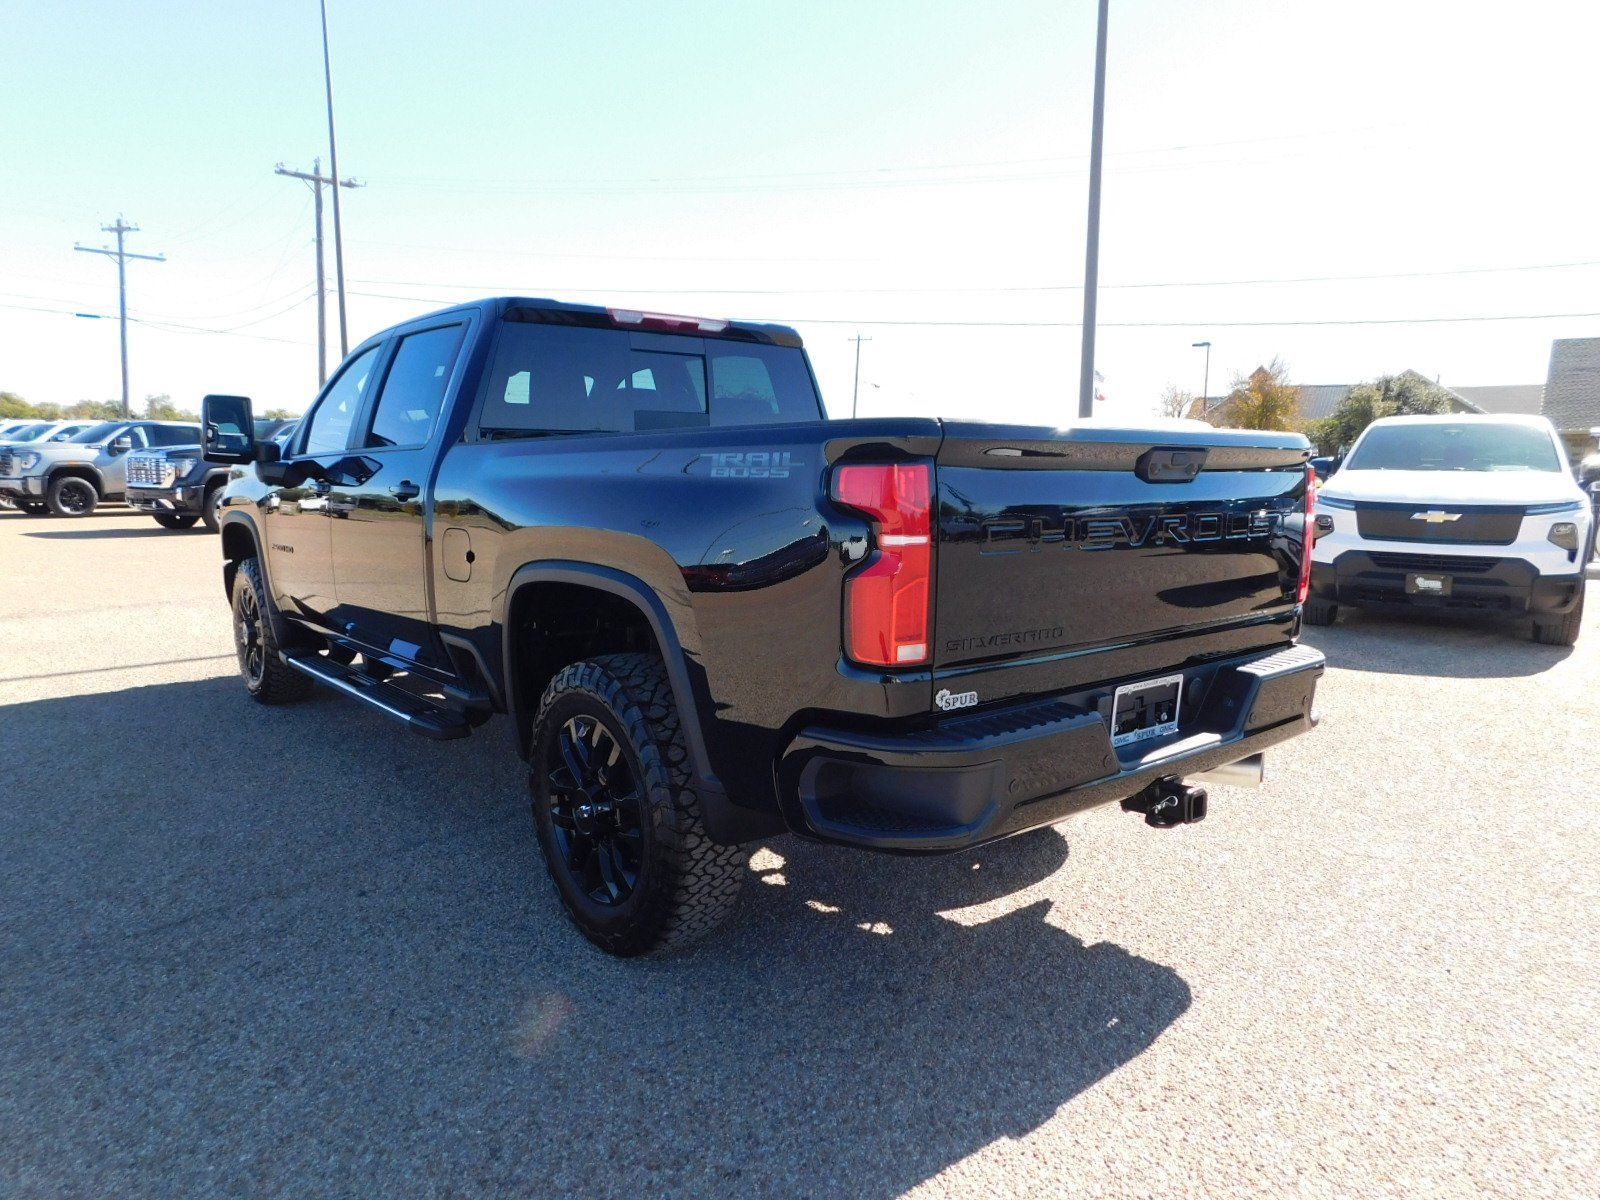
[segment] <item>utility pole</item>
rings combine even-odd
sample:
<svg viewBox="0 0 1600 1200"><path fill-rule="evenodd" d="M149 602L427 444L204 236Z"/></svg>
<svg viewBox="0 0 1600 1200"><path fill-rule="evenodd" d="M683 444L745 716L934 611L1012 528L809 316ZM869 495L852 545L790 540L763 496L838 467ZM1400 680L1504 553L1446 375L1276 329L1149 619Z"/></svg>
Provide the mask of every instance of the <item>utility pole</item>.
<svg viewBox="0 0 1600 1200"><path fill-rule="evenodd" d="M335 267L339 317L341 361L348 353L345 286L342 250L342 232L339 187L335 186L332 193ZM331 61L329 48L326 0L320 0L330 155L330 174L334 179L338 179L338 172L331 76Z"/></svg>
<svg viewBox="0 0 1600 1200"><path fill-rule="evenodd" d="M870 337L864 337L858 333L853 339L848 339L855 342L855 362L854 383L852 399L852 418L856 418L859 393L859 384L861 345L863 341L874 340Z"/></svg>
<svg viewBox="0 0 1600 1200"><path fill-rule="evenodd" d="M1079 417L1090 417L1093 412L1094 390L1096 316L1104 103L1109 0L1100 0L1098 11L1097 45L1092 123L1083 320L1083 331L1080 376Z"/></svg>
<svg viewBox="0 0 1600 1200"><path fill-rule="evenodd" d="M1200 396L1199 408L1203 414L1206 408L1209 389L1209 360L1211 352L1211 344L1209 340L1192 343L1192 348L1205 348L1205 363L1203 379L1203 387Z"/></svg>
<svg viewBox="0 0 1600 1200"><path fill-rule="evenodd" d="M102 231L115 234L117 249L88 247L75 243L74 250L105 255L117 259L118 272L120 335L122 414L125 419L131 416L129 385L125 262L128 258L160 262L166 261L163 254L139 254L125 250L125 234L138 231L139 227L127 224L120 213L114 224L101 226Z"/></svg>
<svg viewBox="0 0 1600 1200"><path fill-rule="evenodd" d="M323 238L323 213L322 190L324 186L352 188L364 186L355 179L338 180L332 176L323 176L320 171L320 158L314 158L312 173L307 173L286 168L281 162L276 165L275 174L304 180L312 187L314 200L317 312L318 378L319 389L327 380L326 346L326 307Z"/></svg>

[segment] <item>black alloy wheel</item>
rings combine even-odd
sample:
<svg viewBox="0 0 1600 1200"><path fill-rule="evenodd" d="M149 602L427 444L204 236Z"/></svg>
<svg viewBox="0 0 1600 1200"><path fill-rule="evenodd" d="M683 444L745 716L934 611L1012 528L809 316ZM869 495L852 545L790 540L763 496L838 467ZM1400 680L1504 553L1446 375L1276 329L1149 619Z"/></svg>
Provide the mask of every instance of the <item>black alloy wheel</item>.
<svg viewBox="0 0 1600 1200"><path fill-rule="evenodd" d="M548 810L559 866L575 889L596 904L611 907L625 903L635 890L643 866L645 837L642 789L618 738L594 715L578 715L567 720L555 736L555 753L547 759Z"/></svg>
<svg viewBox="0 0 1600 1200"><path fill-rule="evenodd" d="M241 588L235 602L235 628L236 646L241 672L248 687L254 690L261 685L266 668L265 619L254 587Z"/></svg>
<svg viewBox="0 0 1600 1200"><path fill-rule="evenodd" d="M59 516L80 517L91 513L98 503L98 493L89 481L75 477L66 477L55 482L50 489L48 502L52 512Z"/></svg>
<svg viewBox="0 0 1600 1200"><path fill-rule="evenodd" d="M274 705L294 702L310 695L315 687L313 680L288 665L282 658L274 630L272 611L259 561L252 557L239 562L234 572L231 601L237 654L241 676L252 698L262 704Z"/></svg>
<svg viewBox="0 0 1600 1200"><path fill-rule="evenodd" d="M531 732L529 779L535 832L560 904L583 935L608 952L625 957L681 947L710 932L734 909L744 875L747 847L713 842L706 830L690 764L690 753L665 665L658 656L639 653L614 653L571 664L558 672L545 689Z"/></svg>

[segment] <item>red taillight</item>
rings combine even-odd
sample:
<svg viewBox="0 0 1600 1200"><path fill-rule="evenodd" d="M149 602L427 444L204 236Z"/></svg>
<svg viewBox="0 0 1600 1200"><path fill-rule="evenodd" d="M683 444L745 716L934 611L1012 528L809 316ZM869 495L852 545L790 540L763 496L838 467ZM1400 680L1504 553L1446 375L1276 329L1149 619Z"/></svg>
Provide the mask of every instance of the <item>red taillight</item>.
<svg viewBox="0 0 1600 1200"><path fill-rule="evenodd" d="M862 664L896 667L923 664L929 660L931 591L931 463L844 465L834 475L833 498L865 513L873 520L876 550L866 566L847 580L845 596L845 637L848 657Z"/></svg>
<svg viewBox="0 0 1600 1200"><path fill-rule="evenodd" d="M1302 555L1301 570L1298 589L1298 602L1304 604L1309 597L1312 568L1312 551L1315 540L1315 499L1317 479L1314 469L1308 465L1305 498L1304 525L1302 535Z"/></svg>
<svg viewBox="0 0 1600 1200"><path fill-rule="evenodd" d="M729 326L728 320L609 308L607 312L614 323L625 325L646 326L675 330L694 330L704 333L723 333Z"/></svg>

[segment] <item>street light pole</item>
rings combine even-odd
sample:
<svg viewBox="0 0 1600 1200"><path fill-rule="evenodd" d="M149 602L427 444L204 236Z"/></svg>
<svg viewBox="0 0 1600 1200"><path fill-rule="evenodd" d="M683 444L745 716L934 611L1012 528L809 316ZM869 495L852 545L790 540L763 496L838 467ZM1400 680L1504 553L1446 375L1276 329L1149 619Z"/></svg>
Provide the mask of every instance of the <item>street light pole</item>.
<svg viewBox="0 0 1600 1200"><path fill-rule="evenodd" d="M1079 417L1092 416L1094 399L1095 347L1097 290L1104 103L1109 0L1100 0L1098 11L1097 43L1092 123L1083 318L1083 331L1080 376Z"/></svg>
<svg viewBox="0 0 1600 1200"><path fill-rule="evenodd" d="M1211 346L1210 341L1201 341L1192 344L1192 348L1205 348L1205 365L1203 379L1203 387L1200 396L1200 405L1203 412L1205 408L1209 389L1209 361Z"/></svg>
<svg viewBox="0 0 1600 1200"><path fill-rule="evenodd" d="M861 350L861 342L873 339L869 337L864 337L858 333L852 340L855 342L855 359L854 382L852 398L852 419L856 418L859 393L859 374Z"/></svg>
<svg viewBox="0 0 1600 1200"><path fill-rule="evenodd" d="M332 189L333 238L338 309L339 319L341 361L348 353L345 283L342 250L342 236L340 190L337 182ZM330 175L335 182L339 177L337 159L331 74L331 60L329 48L326 0L320 0L330 154Z"/></svg>

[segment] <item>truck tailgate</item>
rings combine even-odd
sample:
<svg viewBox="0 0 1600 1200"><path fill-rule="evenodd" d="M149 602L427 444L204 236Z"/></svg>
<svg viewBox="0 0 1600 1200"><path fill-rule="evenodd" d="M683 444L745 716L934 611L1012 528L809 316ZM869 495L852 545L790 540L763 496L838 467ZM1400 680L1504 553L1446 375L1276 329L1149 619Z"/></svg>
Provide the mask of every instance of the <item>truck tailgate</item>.
<svg viewBox="0 0 1600 1200"><path fill-rule="evenodd" d="M1207 656L1284 643L1293 631L1309 448L1294 434L1192 429L1124 430L1089 426L1063 431L950 422L937 456L937 536L934 668L943 679L990 673L980 690L982 702L1026 692L1044 692L1175 667Z"/></svg>

